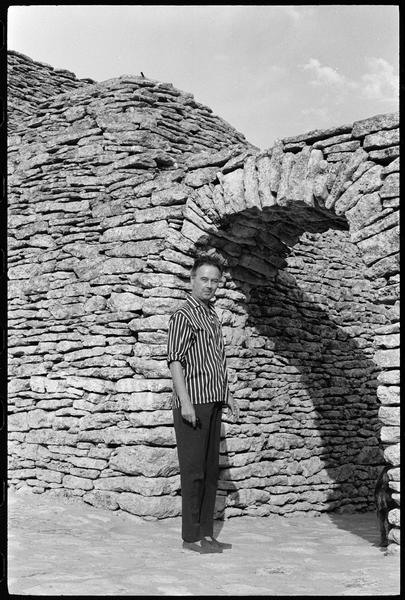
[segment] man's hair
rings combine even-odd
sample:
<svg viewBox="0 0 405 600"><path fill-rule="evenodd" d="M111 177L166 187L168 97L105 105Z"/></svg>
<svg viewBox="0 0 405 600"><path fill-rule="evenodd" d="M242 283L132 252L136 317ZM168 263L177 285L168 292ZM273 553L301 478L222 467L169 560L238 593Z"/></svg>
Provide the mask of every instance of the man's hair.
<svg viewBox="0 0 405 600"><path fill-rule="evenodd" d="M214 254L200 254L195 260L193 266L191 270L191 276L195 276L196 272L198 268L204 265L210 265L216 267L220 271L221 277L223 273L224 266L221 260L218 255Z"/></svg>

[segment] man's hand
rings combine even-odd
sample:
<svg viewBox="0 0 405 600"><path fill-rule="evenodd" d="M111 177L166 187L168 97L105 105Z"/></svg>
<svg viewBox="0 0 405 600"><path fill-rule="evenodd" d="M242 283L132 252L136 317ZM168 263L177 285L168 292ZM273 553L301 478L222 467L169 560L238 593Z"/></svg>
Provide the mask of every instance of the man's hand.
<svg viewBox="0 0 405 600"><path fill-rule="evenodd" d="M195 428L197 420L195 410L190 400L187 390L182 366L180 361L172 361L170 364L170 368L175 388L181 403L181 412L182 418L191 424Z"/></svg>
<svg viewBox="0 0 405 600"><path fill-rule="evenodd" d="M227 402L228 412L232 414L233 420L234 422L238 422L240 413L238 404L234 398L231 393L229 393Z"/></svg>
<svg viewBox="0 0 405 600"><path fill-rule="evenodd" d="M181 403L181 412L182 418L188 422L194 427L196 426L196 415L195 410L193 406L189 400Z"/></svg>

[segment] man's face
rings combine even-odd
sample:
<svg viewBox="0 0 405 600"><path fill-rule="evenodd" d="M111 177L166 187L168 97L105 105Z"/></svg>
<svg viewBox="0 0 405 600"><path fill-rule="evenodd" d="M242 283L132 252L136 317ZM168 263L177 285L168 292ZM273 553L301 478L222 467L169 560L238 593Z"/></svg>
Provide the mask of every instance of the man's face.
<svg viewBox="0 0 405 600"><path fill-rule="evenodd" d="M212 299L221 280L221 274L218 268L212 265L203 265L198 267L194 276L191 276L192 296L206 303Z"/></svg>

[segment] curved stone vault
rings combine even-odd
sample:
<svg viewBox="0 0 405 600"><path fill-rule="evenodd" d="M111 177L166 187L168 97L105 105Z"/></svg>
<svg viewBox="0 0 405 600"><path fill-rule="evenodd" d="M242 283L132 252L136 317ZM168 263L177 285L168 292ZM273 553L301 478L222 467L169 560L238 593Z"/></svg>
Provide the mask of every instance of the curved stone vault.
<svg viewBox="0 0 405 600"><path fill-rule="evenodd" d="M277 141L273 147L261 152L211 110L171 85L137 77L125 76L100 83L89 82L40 101L25 119L20 119L9 137L9 213L10 485L35 492L78 497L97 506L128 511L152 519L180 514L179 479L170 407L171 379L164 359L168 317L183 301L194 256L200 250L220 252L226 265L223 287L218 292L217 307L223 323L233 393L241 406L241 423L224 418L217 514L232 516L372 509L374 484L383 464L388 464L392 498L399 506L399 417L398 114L381 115L349 125ZM390 542L399 542L399 508L390 511Z"/></svg>

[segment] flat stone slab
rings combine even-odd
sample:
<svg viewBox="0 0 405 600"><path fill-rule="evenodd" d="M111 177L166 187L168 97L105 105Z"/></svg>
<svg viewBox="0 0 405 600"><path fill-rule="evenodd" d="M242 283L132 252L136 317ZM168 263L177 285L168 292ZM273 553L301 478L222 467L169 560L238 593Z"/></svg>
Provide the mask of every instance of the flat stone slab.
<svg viewBox="0 0 405 600"><path fill-rule="evenodd" d="M225 595L317 595L322 596L399 595L399 553L388 555L377 545L379 536L375 513L347 514L324 514L320 516L268 517L238 517L216 523L216 535L220 541L231 543L232 547L221 554L201 555L181 550L180 518L148 522L134 516L95 508L80 502L62 500L35 494L10 491L8 499L8 589L10 594L34 595L115 595Z"/></svg>

